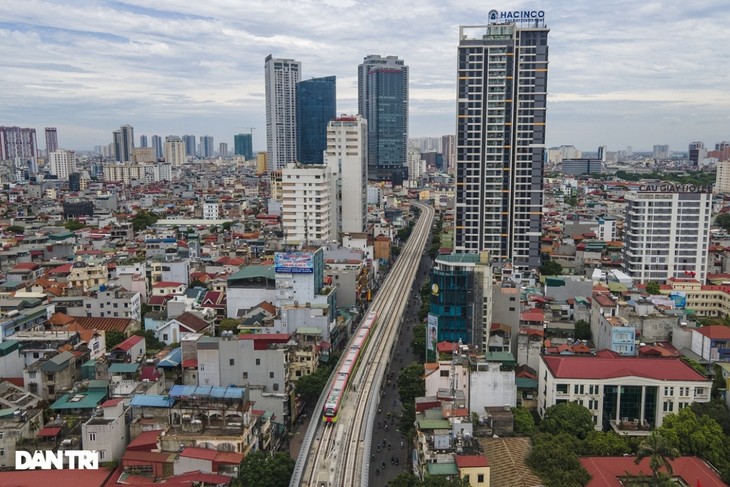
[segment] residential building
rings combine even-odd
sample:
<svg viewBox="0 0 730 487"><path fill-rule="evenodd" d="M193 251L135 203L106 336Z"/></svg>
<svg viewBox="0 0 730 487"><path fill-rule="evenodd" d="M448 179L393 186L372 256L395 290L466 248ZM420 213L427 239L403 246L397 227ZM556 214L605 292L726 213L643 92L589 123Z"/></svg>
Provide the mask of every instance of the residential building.
<svg viewBox="0 0 730 487"><path fill-rule="evenodd" d="M267 144L267 162L269 175L276 170L281 169L288 164L296 161L297 140L296 119L296 84L301 80L301 63L292 59L279 59L268 55L265 59L266 130Z"/></svg>
<svg viewBox="0 0 730 487"><path fill-rule="evenodd" d="M691 330L691 351L710 363L719 362L730 362L730 327L719 325L712 325L710 326L705 326Z"/></svg>
<svg viewBox="0 0 730 487"><path fill-rule="evenodd" d="M437 320L438 341L460 342L473 345L483 353L487 353L490 327L492 323L492 271L487 251L479 254L456 253L437 257L431 275L431 296L429 314Z"/></svg>
<svg viewBox="0 0 730 487"><path fill-rule="evenodd" d="M276 276L273 265L249 265L242 268L237 272L228 276L226 288L227 300L227 317L232 318L238 317L263 302L273 303L276 299Z"/></svg>
<svg viewBox="0 0 730 487"><path fill-rule="evenodd" d="M36 135L36 130L33 128L27 128L0 126L0 160L14 160L27 161L29 160L36 161L38 154L38 149Z"/></svg>
<svg viewBox="0 0 730 487"><path fill-rule="evenodd" d="M336 117L336 76L331 76L300 81L296 85L296 140L297 144L296 161L303 164L324 164L323 155L328 145L327 132L328 123Z"/></svg>
<svg viewBox="0 0 730 487"><path fill-rule="evenodd" d="M46 127L45 131L46 153L49 154L58 150L59 146L58 147L57 129L54 127Z"/></svg>
<svg viewBox="0 0 730 487"><path fill-rule="evenodd" d="M707 150L703 142L699 141L694 141L689 144L688 149L689 163L693 166L698 167L707 156Z"/></svg>
<svg viewBox="0 0 730 487"><path fill-rule="evenodd" d="M163 144L162 139L159 135L153 135L151 139L152 148L154 149L155 156L157 160L164 158Z"/></svg>
<svg viewBox="0 0 730 487"><path fill-rule="evenodd" d="M200 136L200 149L197 155L202 158L207 159L213 158L214 154L214 138L211 136Z"/></svg>
<svg viewBox="0 0 730 487"><path fill-rule="evenodd" d="M409 67L396 56L367 55L358 68L358 113L367 121L368 135L368 178L372 180L390 181L399 186L407 177L408 106L409 94L408 88L409 78Z"/></svg>
<svg viewBox="0 0 730 487"><path fill-rule="evenodd" d="M330 121L327 127L327 137L325 161L327 166L331 170L336 181L336 195L333 201L337 206L337 221L336 236L346 233L357 233L364 232L367 224L367 182L368 178L367 133L367 121L358 116L342 116Z"/></svg>
<svg viewBox="0 0 730 487"><path fill-rule="evenodd" d="M164 151L164 155L165 161L175 167L181 166L186 160L185 144L179 136L169 136L165 138Z"/></svg>
<svg viewBox="0 0 730 487"><path fill-rule="evenodd" d="M116 161L124 163L128 162L132 162L132 153L134 146L134 134L133 127L129 125L125 125L113 133L114 155Z"/></svg>
<svg viewBox="0 0 730 487"><path fill-rule="evenodd" d="M227 158L229 154L228 145L228 144L224 142L220 142L222 143L219 143L219 150L218 152L219 158Z"/></svg>
<svg viewBox="0 0 730 487"><path fill-rule="evenodd" d="M210 334L213 330L213 325L198 315L192 312L186 312L168 321L156 330L156 334L158 339L166 344L179 343L186 334L195 333L203 333Z"/></svg>
<svg viewBox="0 0 730 487"><path fill-rule="evenodd" d="M220 205L218 201L204 201L202 211L204 220L218 220L220 215L219 213Z"/></svg>
<svg viewBox="0 0 730 487"><path fill-rule="evenodd" d="M599 350L608 349L623 355L632 356L636 354L636 328L630 324L626 318L618 316L618 308L617 298L608 292L595 292L592 297L591 308L591 333L595 348Z"/></svg>
<svg viewBox="0 0 730 487"><path fill-rule="evenodd" d="M456 455L455 460L459 473L460 478L466 480L470 487L490 487L490 466L487 457L483 455Z"/></svg>
<svg viewBox="0 0 730 487"><path fill-rule="evenodd" d="M130 412L130 408L122 398L108 399L100 405L101 415L96 413L81 425L81 434L83 450L98 451L100 463L120 461L129 442L129 437L126 419Z"/></svg>
<svg viewBox="0 0 730 487"><path fill-rule="evenodd" d="M723 194L730 193L730 159L725 161L721 161L717 163L716 181L713 189L714 193L719 194Z"/></svg>
<svg viewBox="0 0 730 487"><path fill-rule="evenodd" d="M108 277L106 265L102 264L94 264L81 261L77 261L72 264L68 280L70 287L81 290L85 292L98 288L102 285L107 283Z"/></svg>
<svg viewBox="0 0 730 487"><path fill-rule="evenodd" d="M624 263L627 274L639 282L663 282L671 277L678 278L691 277L705 283L708 265L709 232L711 223L712 201L712 193L705 188L692 185L665 185L645 185L640 191L627 193L625 197L627 202L624 229Z"/></svg>
<svg viewBox="0 0 730 487"><path fill-rule="evenodd" d="M711 381L678 358L623 357L613 352L604 350L595 355L546 355L541 357L538 375L541 382L538 392L538 412L542 416L548 407L564 402L579 402L592 412L597 431L611 427L620 434L633 435L649 435L649 428L660 427L665 416L678 411L694 402L710 402Z"/></svg>
<svg viewBox="0 0 730 487"><path fill-rule="evenodd" d="M299 243L304 245L329 243L337 238L336 230L337 218L337 206L335 201L336 187L336 182L329 167L321 165L302 165L288 164L282 171L282 227L284 234L284 241L289 244Z"/></svg>
<svg viewBox="0 0 730 487"><path fill-rule="evenodd" d="M26 368L23 373L24 385L25 389L31 393L39 396L46 400L54 400L61 396L63 392L71 390L77 378L77 370L75 357L73 353L68 351L64 351L50 358L38 360Z"/></svg>
<svg viewBox="0 0 730 487"><path fill-rule="evenodd" d="M539 20L529 24L495 23L484 26L460 27L458 53L455 224L455 252L489 251L492 258L499 261L510 260L518 272L540 267L540 244L542 223L544 155L548 64L548 28Z"/></svg>
<svg viewBox="0 0 730 487"><path fill-rule="evenodd" d="M97 290L92 291L89 295L84 298L86 312L86 316L93 317L105 317L128 318L139 321L141 321L141 309L142 297L139 291L131 292L118 285L112 286L99 285Z"/></svg>
<svg viewBox="0 0 730 487"><path fill-rule="evenodd" d="M184 142L185 152L185 156L193 158L197 155L196 146L196 140L194 135L182 135L182 141Z"/></svg>
<svg viewBox="0 0 730 487"><path fill-rule="evenodd" d="M5 470L12 469L15 465L15 457L17 444L24 440L34 440L44 427L43 410L39 405L42 401L41 397L30 393L7 381L2 381L0 385L0 433L0 469ZM22 446L17 449L23 450Z"/></svg>
<svg viewBox="0 0 730 487"><path fill-rule="evenodd" d="M599 217L597 221L596 235L597 239L606 242L616 241L618 238L617 226L617 222L616 218L610 217Z"/></svg>
<svg viewBox="0 0 730 487"><path fill-rule="evenodd" d="M238 134L234 136L234 155L239 156L243 156L247 160L253 159L253 155L252 134Z"/></svg>

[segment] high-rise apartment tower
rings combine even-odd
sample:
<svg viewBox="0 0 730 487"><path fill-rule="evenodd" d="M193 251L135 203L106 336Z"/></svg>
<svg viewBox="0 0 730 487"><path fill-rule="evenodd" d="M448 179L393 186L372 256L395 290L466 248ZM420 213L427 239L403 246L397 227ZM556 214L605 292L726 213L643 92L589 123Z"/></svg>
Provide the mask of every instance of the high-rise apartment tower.
<svg viewBox="0 0 730 487"><path fill-rule="evenodd" d="M296 85L301 79L301 63L292 59L279 59L268 55L265 59L266 132L267 142L267 163L269 173L282 168L288 164L296 161Z"/></svg>
<svg viewBox="0 0 730 487"><path fill-rule="evenodd" d="M512 19L503 21L499 12L491 11L489 25L460 27L458 54L457 83L456 183L455 214L455 252L489 251L492 258L498 261L510 260L518 271L540 267L540 247L543 194L543 178L548 62L548 31L542 20L516 22Z"/></svg>

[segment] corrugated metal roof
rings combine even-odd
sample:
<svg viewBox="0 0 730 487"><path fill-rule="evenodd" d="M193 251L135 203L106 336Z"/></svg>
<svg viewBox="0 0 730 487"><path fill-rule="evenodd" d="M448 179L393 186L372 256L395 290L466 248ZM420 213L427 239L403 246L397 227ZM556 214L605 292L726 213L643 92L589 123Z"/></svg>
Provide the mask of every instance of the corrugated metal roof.
<svg viewBox="0 0 730 487"><path fill-rule="evenodd" d="M150 407L169 408L175 403L175 399L169 396L157 395L143 395L140 394L132 396L130 404L133 407Z"/></svg>

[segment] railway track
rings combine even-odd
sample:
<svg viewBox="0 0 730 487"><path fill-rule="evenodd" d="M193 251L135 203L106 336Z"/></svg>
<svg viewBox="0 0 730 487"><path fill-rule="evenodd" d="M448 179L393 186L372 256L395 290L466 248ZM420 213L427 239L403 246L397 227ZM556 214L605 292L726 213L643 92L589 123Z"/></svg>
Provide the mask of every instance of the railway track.
<svg viewBox="0 0 730 487"><path fill-rule="evenodd" d="M378 320L349 387L348 395L343 402L338 422L326 426L318 419L324 404L324 393L313 412L313 417L305 437L290 484L291 487L306 486L318 487L353 486L368 486L370 463L368 457L372 441L374 417L379 404L382 381L392 354L404 310L432 224L434 211L432 207L416 203L421 210L421 215L400 255L367 311L378 313ZM324 390L329 391L333 380L332 376Z"/></svg>

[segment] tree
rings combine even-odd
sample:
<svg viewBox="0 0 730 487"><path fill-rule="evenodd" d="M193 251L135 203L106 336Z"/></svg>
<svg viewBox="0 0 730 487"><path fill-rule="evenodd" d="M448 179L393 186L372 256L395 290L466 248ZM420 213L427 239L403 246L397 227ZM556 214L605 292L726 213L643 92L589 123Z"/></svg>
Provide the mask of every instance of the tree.
<svg viewBox="0 0 730 487"><path fill-rule="evenodd" d="M389 482L389 487L420 487L421 483L417 477L411 473L407 472L401 473Z"/></svg>
<svg viewBox="0 0 730 487"><path fill-rule="evenodd" d="M689 406L698 417L705 415L715 420L721 427L726 436L730 436L730 412L722 399L716 398L704 403L698 402L694 402Z"/></svg>
<svg viewBox="0 0 730 487"><path fill-rule="evenodd" d="M404 404L409 404L414 402L415 398L423 396L425 392L424 365L417 362L413 362L402 369L398 377L398 388L400 400Z"/></svg>
<svg viewBox="0 0 730 487"><path fill-rule="evenodd" d="M124 341L125 337L124 333L117 331L107 331L105 334L105 341L107 350L110 350L117 345L123 341Z"/></svg>
<svg viewBox="0 0 730 487"><path fill-rule="evenodd" d="M661 294L660 290L660 286L657 282L653 281L650 281L646 283L646 292L650 294L651 295L659 295Z"/></svg>
<svg viewBox="0 0 730 487"><path fill-rule="evenodd" d="M158 221L158 217L156 215L145 210L142 210L135 215L132 219L132 222L134 231L141 231L154 224Z"/></svg>
<svg viewBox="0 0 730 487"><path fill-rule="evenodd" d="M715 219L715 225L716 225L722 228L727 231L730 231L730 213L726 212L727 213L722 213L718 215Z"/></svg>
<svg viewBox="0 0 730 487"><path fill-rule="evenodd" d="M332 368L322 366L312 373L301 377L297 380L295 385L296 391L306 403L313 404L317 402L325 387L329 378Z"/></svg>
<svg viewBox="0 0 730 487"><path fill-rule="evenodd" d="M584 453L588 455L597 456L617 456L630 453L631 449L626 440L621 436L612 431L607 432L591 431L586 435L585 448Z"/></svg>
<svg viewBox="0 0 730 487"><path fill-rule="evenodd" d="M590 325L587 321L583 320L578 320L575 324L575 336L576 340L588 340L588 341L592 340L592 335Z"/></svg>
<svg viewBox="0 0 730 487"><path fill-rule="evenodd" d="M652 471L653 477L653 485L659 485L660 481L660 470L663 466L670 475L672 471L670 460L677 458L679 455L677 448L673 447L668 439L656 431L655 431L640 444L636 456L635 463L638 465L645 457L650 459L649 465Z"/></svg>
<svg viewBox="0 0 730 487"><path fill-rule="evenodd" d="M531 451L527 458L527 463L542 479L547 487L583 486L591 479L589 473L582 467L576 452L580 451L580 440L565 433L557 435L547 434L539 434L536 438Z"/></svg>
<svg viewBox="0 0 730 487"><path fill-rule="evenodd" d="M413 326L414 333L413 338L411 342L411 346L413 353L417 356L419 361L423 361L425 357L426 337L426 326L420 319L419 322Z"/></svg>
<svg viewBox="0 0 730 487"><path fill-rule="evenodd" d="M416 417L415 405L415 401L410 403L403 403L402 408L402 413L399 419L398 426L399 431L406 436L410 436L413 430Z"/></svg>
<svg viewBox="0 0 730 487"><path fill-rule="evenodd" d="M238 479L241 483L243 487L287 487L294 470L295 462L287 453L279 452L271 456L267 452L261 451L257 451L246 456L240 465Z"/></svg>
<svg viewBox="0 0 730 487"><path fill-rule="evenodd" d="M522 407L511 408L512 410L514 421L514 431L516 434L529 436L533 434L536 428L533 416L526 408Z"/></svg>
<svg viewBox="0 0 730 487"><path fill-rule="evenodd" d="M557 262L550 260L545 260L539 270L541 275L545 276L560 275L562 274L562 266Z"/></svg>
<svg viewBox="0 0 730 487"><path fill-rule="evenodd" d="M138 336L143 336L145 339L145 346L147 350L160 350L165 347L165 343L161 342L157 337L154 330L141 330L134 333Z"/></svg>
<svg viewBox="0 0 730 487"><path fill-rule="evenodd" d="M71 219L65 222L64 226L65 228L70 231L75 231L85 227L85 224L80 221L76 219Z"/></svg>
<svg viewBox="0 0 730 487"><path fill-rule="evenodd" d="M234 333L238 333L238 327L241 323L241 321L237 319L231 318L223 318L218 325L219 332L228 331L233 331Z"/></svg>
<svg viewBox="0 0 730 487"><path fill-rule="evenodd" d="M6 232L16 234L23 234L25 230L24 227L17 225L11 225L5 229Z"/></svg>
<svg viewBox="0 0 730 487"><path fill-rule="evenodd" d="M698 416L690 407L685 407L677 413L668 415L664 418L662 426L656 430L665 437L672 447L677 448L682 455L698 455L711 463L718 469L726 465L728 461L728 453L723 442L723 432L721 426L713 419L706 415Z"/></svg>
<svg viewBox="0 0 730 487"><path fill-rule="evenodd" d="M585 439L588 433L594 430L594 426L592 413L586 408L579 403L571 402L565 402L550 407L546 410L541 423L541 430L545 432L554 434L563 433L567 433L580 439Z"/></svg>

